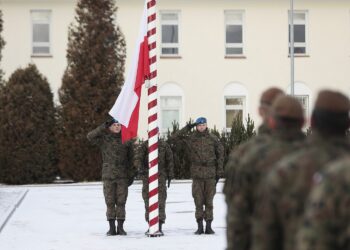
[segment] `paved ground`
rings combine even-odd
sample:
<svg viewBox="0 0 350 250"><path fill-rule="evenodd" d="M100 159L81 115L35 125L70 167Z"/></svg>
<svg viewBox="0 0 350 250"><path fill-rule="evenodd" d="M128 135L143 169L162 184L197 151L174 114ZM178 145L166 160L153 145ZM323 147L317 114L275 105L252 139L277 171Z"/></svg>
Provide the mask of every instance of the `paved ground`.
<svg viewBox="0 0 350 250"><path fill-rule="evenodd" d="M105 208L101 183L80 184L76 185L20 186L16 187L0 186L0 227L4 222L4 218L13 210L14 212L0 233L0 250L7 250L81 250L105 250L114 249L123 250L146 249L174 249L178 250L183 249L225 249L225 219L226 209L222 192L222 186L220 182L217 188L218 192L215 197L214 204L215 219L213 225L216 235L192 235L196 228L196 223L194 217L194 206L191 194L191 182L182 182L180 183L173 183L168 192L167 213L167 220L164 226L165 237L149 238L143 234L147 229L147 225L144 220L144 207L141 195L141 184L136 184L130 187L127 205L127 216L125 224L125 228L128 233L126 237L117 236L113 237L104 236L107 229L107 223L105 219ZM14 210L16 203L20 203L18 208Z"/></svg>

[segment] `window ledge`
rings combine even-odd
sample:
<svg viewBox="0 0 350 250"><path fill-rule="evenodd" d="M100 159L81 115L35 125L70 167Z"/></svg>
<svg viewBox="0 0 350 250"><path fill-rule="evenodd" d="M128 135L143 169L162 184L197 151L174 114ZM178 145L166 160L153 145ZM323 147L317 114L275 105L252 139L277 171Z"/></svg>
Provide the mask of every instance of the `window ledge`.
<svg viewBox="0 0 350 250"><path fill-rule="evenodd" d="M248 58L244 55L225 55L225 59L245 59Z"/></svg>
<svg viewBox="0 0 350 250"><path fill-rule="evenodd" d="M297 57L299 57L304 58L302 57L307 58L311 56L307 54L306 54L294 54L295 59ZM292 55L288 55L289 59L291 56Z"/></svg>
<svg viewBox="0 0 350 250"><path fill-rule="evenodd" d="M52 58L53 57L52 54L32 54L31 57L34 58Z"/></svg>
<svg viewBox="0 0 350 250"><path fill-rule="evenodd" d="M163 59L182 59L182 57L180 56L176 56L164 55L160 55L160 58Z"/></svg>

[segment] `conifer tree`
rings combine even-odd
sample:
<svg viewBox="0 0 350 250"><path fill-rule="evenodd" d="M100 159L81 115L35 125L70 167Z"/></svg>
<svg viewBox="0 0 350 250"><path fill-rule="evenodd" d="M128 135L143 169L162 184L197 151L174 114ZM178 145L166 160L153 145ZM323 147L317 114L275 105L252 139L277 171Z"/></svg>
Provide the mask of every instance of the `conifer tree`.
<svg viewBox="0 0 350 250"><path fill-rule="evenodd" d="M46 78L40 74L35 65L30 65L24 69L19 69L14 72L7 83L3 86L0 95L0 182L11 184L42 183L51 182L54 178L56 171L54 165L55 144L54 139L55 117L55 111L53 101L53 96Z"/></svg>
<svg viewBox="0 0 350 250"><path fill-rule="evenodd" d="M5 44L5 42L1 34L3 30L3 23L2 16L2 12L0 9L0 61L1 63L2 55L2 49L4 48ZM3 74L4 74L1 68L0 69L0 85L3 84Z"/></svg>
<svg viewBox="0 0 350 250"><path fill-rule="evenodd" d="M59 131L59 167L63 176L78 181L100 179L101 158L99 150L95 147L90 145L86 138L86 134L100 124L107 118L108 112L117 98L124 80L125 42L122 33L115 25L115 15L117 9L113 0L79 0L77 4L75 21L69 29L67 56L68 65L64 74L59 94L59 99L62 105L59 109L61 131Z"/></svg>

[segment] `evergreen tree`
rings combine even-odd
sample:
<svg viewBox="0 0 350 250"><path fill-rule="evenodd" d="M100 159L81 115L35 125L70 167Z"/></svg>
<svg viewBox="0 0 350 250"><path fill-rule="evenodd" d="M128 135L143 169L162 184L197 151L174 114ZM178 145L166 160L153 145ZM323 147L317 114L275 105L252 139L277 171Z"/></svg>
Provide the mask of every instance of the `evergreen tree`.
<svg viewBox="0 0 350 250"><path fill-rule="evenodd" d="M60 123L61 128L59 132L59 167L63 176L77 181L88 180L100 180L101 159L99 150L89 144L86 138L86 134L105 120L109 111L117 97L124 80L125 42L121 31L115 27L114 20L117 9L113 0L79 0L77 4L75 22L69 29L67 56L68 65L63 77L62 86L59 92L59 98L62 105L59 109Z"/></svg>
<svg viewBox="0 0 350 250"><path fill-rule="evenodd" d="M0 9L0 61L1 63L2 55L2 49L4 48L5 44L5 42L1 35L1 34L3 30L3 23L2 16L2 12ZM3 84L3 74L4 74L1 68L0 69L0 85Z"/></svg>
<svg viewBox="0 0 350 250"><path fill-rule="evenodd" d="M19 69L14 72L0 93L0 181L6 183L12 184L41 183L51 182L54 178L55 173L54 160L55 146L54 142L55 112L53 101L53 97L47 80L40 74L35 65L30 65L24 69Z"/></svg>

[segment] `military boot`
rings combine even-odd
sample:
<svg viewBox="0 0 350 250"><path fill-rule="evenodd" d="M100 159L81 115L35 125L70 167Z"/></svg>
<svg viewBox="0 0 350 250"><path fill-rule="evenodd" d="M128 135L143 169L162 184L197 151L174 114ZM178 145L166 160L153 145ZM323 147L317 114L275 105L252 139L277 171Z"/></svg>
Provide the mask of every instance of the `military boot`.
<svg viewBox="0 0 350 250"><path fill-rule="evenodd" d="M199 235L204 233L203 224L203 220L199 219L197 221L198 227L197 232L196 230L195 234Z"/></svg>
<svg viewBox="0 0 350 250"><path fill-rule="evenodd" d="M117 235L115 223L115 221L116 220L112 219L107 221L109 221L109 231L106 233L108 237L109 236Z"/></svg>
<svg viewBox="0 0 350 250"><path fill-rule="evenodd" d="M118 222L117 227L117 235L127 235L127 234L124 230L123 225L125 220L121 219L118 219L117 222Z"/></svg>
<svg viewBox="0 0 350 250"><path fill-rule="evenodd" d="M205 234L215 234L215 233L211 227L212 220L208 220L207 222L206 220L206 225Z"/></svg>
<svg viewBox="0 0 350 250"><path fill-rule="evenodd" d="M162 230L162 225L165 223L164 220L160 220L159 223L159 233L161 233L161 235L165 235L164 234Z"/></svg>

